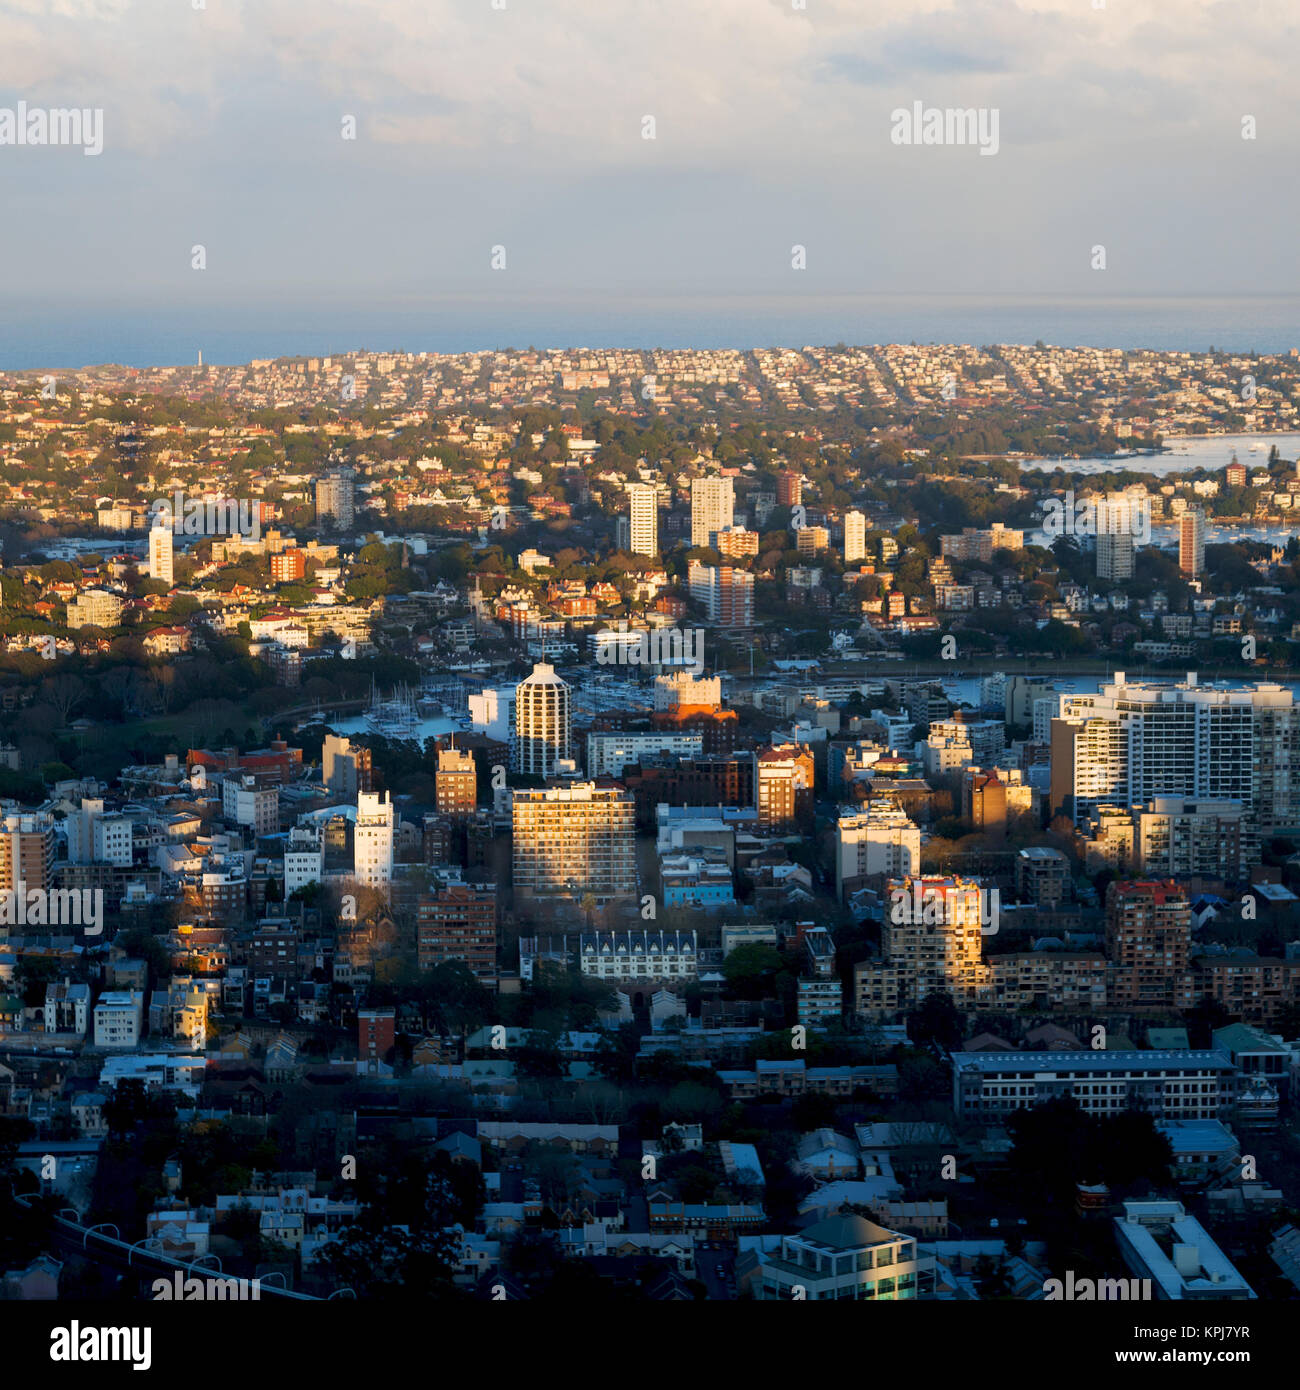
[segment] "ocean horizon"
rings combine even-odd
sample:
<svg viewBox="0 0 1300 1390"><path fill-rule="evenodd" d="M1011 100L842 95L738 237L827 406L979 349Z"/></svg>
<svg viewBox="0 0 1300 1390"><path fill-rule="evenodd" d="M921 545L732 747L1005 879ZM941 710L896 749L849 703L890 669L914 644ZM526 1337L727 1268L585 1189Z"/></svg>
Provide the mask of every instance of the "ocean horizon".
<svg viewBox="0 0 1300 1390"><path fill-rule="evenodd" d="M165 306L89 304L76 308L12 301L0 327L0 371L69 370L111 364L140 368L193 365L201 351L206 364L230 367L261 359L386 351L445 354L524 348L730 349L907 343L991 345L996 343L1199 352L1214 347L1235 352L1283 353L1300 347L1300 295L1185 298L1121 298L899 294L801 297L675 296L616 301L585 295L557 301L388 303L365 308L316 302L298 306L175 303Z"/></svg>

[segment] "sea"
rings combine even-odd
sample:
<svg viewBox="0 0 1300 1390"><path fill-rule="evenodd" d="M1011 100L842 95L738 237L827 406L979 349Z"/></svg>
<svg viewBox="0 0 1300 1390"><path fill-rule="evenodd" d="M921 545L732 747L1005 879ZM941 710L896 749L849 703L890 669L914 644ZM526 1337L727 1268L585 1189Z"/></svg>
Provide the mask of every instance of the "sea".
<svg viewBox="0 0 1300 1390"><path fill-rule="evenodd" d="M1300 346L1300 295L1121 297L928 293L729 294L683 293L664 286L659 293L616 295L579 290L551 298L475 299L469 296L418 301L409 293L386 302L347 303L333 293L308 302L168 301L60 302L57 296L9 294L0 324L0 370L69 369L106 362L141 367L194 363L199 352L211 364L237 364L277 356L341 354L356 350L452 353L532 346L546 348L704 349L847 344L1031 344L1136 349L1281 353Z"/></svg>

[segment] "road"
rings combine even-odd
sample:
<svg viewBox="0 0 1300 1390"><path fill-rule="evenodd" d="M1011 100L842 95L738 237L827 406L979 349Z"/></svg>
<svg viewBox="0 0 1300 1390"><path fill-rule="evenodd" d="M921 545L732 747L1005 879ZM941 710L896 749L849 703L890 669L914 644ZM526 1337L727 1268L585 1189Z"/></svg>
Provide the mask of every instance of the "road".
<svg viewBox="0 0 1300 1390"><path fill-rule="evenodd" d="M734 1256L727 1250L697 1246L695 1255L696 1277L705 1285L709 1301L727 1301L735 1298L734 1265Z"/></svg>

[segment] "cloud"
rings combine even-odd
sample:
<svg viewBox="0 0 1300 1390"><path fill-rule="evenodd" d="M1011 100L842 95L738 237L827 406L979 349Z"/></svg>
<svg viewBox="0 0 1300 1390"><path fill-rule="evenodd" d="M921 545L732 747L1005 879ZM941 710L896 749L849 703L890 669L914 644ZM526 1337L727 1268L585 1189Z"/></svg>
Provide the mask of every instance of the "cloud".
<svg viewBox="0 0 1300 1390"><path fill-rule="evenodd" d="M185 0L8 0L0 17L0 102L104 107L105 153L100 160L59 158L67 152L0 149L8 215L0 228L0 251L52 294L108 293L129 285L158 296L324 292L364 297L399 286L430 297L482 284L484 293L585 292L595 283L630 294L713 286L720 292L790 293L789 245L809 246L808 288L824 293L900 289L1091 288L1078 246L1115 240L1108 293L1293 285L1289 233L1298 195L1283 175L1298 153L1288 63L1300 35L1290 3L1228 4L1218 0L1112 0L1100 11L1083 0L811 0L802 12L784 0L510 0L502 11L483 0L215 0L197 11ZM891 146L890 111L913 103L999 109L1001 153L986 160L967 150ZM506 239L512 246L510 290L486 276L484 248ZM188 248L199 240L211 248L207 281L188 271ZM1242 115L1257 117L1259 141L1240 140ZM356 117L358 139L341 139L343 116ZM656 139L642 139L644 116L655 117Z"/></svg>

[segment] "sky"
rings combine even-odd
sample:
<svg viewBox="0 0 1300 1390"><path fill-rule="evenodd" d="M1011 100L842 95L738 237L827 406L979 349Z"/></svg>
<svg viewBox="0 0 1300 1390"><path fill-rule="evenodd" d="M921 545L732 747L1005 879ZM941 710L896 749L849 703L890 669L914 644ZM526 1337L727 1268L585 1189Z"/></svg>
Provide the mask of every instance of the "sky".
<svg viewBox="0 0 1300 1390"><path fill-rule="evenodd" d="M206 341L209 361L296 351L613 343L711 346L906 339L1008 341L1010 331L1079 342L1108 332L1123 345L1288 347L1300 343L1296 252L1300 8L1289 0L532 0L0 0L0 141L6 107L102 109L103 151L0 143L0 369L95 360L188 361ZM896 143L896 112L915 105L997 113L996 154L968 145Z"/></svg>

